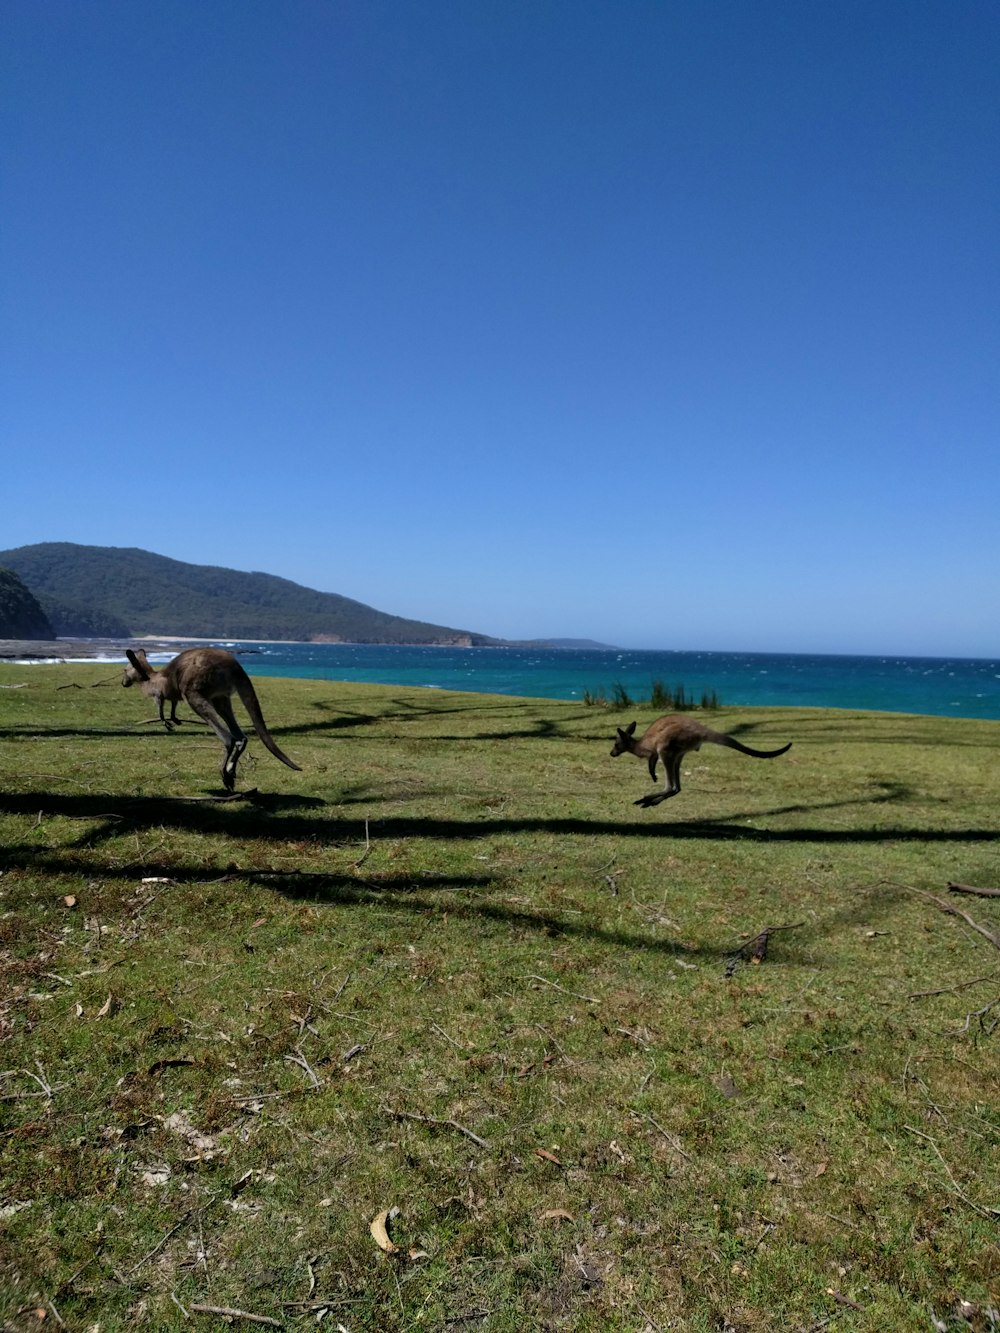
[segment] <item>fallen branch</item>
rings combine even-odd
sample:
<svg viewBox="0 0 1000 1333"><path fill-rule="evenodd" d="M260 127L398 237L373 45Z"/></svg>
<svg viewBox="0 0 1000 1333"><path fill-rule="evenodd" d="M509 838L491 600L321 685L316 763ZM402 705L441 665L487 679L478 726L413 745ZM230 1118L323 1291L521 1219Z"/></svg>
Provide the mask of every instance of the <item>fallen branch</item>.
<svg viewBox="0 0 1000 1333"><path fill-rule="evenodd" d="M953 882L948 882L948 892L972 895L984 897L993 897L1000 898L1000 888L988 888L965 885Z"/></svg>
<svg viewBox="0 0 1000 1333"><path fill-rule="evenodd" d="M964 1203L982 1216L991 1217L1000 1217L1000 1209L987 1207L976 1203L972 1200L959 1188L950 1168L940 1151L934 1139L927 1134L911 1126L904 1124L903 1128L909 1132L929 1142L945 1170L956 1194Z"/></svg>
<svg viewBox="0 0 1000 1333"><path fill-rule="evenodd" d="M194 1303L187 1308L193 1313L208 1314L233 1319L241 1319L249 1322L278 1328L282 1328L283 1324L279 1321L270 1317L256 1314L230 1307L222 1307L199 1303Z"/></svg>
<svg viewBox="0 0 1000 1333"><path fill-rule="evenodd" d="M922 998L954 993L988 981L996 980L995 976L983 976L960 983L952 987L942 988L926 991L912 993L908 995L908 999Z"/></svg>
<svg viewBox="0 0 1000 1333"><path fill-rule="evenodd" d="M1000 937L976 921L963 910L943 899L926 891L909 886L904 886L912 892L924 897L935 904L944 913L962 918L970 927L989 941L996 949L1000 951Z"/></svg>
<svg viewBox="0 0 1000 1333"><path fill-rule="evenodd" d="M407 1119L434 1126L450 1128L464 1135L480 1147L489 1151L489 1145L486 1141L469 1129L453 1119L441 1119L407 1111L383 1107L381 1111L397 1119Z"/></svg>
<svg viewBox="0 0 1000 1333"><path fill-rule="evenodd" d="M724 974L728 977L733 975L740 961L750 961L758 964L765 959L769 937L772 933L800 928L807 923L800 922L767 927L757 935L728 955L729 960Z"/></svg>
<svg viewBox="0 0 1000 1333"><path fill-rule="evenodd" d="M987 1035L991 1035L1000 1023L999 1019L988 1025L984 1022L985 1016L1000 1005L1000 995L980 1009L967 1013L965 1021L961 1030L967 1032L973 1019L978 1018L980 1029Z"/></svg>

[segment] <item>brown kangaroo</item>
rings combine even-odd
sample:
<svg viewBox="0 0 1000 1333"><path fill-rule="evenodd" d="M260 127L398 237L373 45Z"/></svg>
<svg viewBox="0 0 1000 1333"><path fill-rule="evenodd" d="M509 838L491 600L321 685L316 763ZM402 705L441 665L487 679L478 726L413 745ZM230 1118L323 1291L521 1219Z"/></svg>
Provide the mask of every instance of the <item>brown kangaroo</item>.
<svg viewBox="0 0 1000 1333"><path fill-rule="evenodd" d="M247 743L247 737L237 721L231 703L231 694L237 693L248 713L258 736L272 754L291 769L302 770L280 750L267 729L252 682L242 666L229 651L213 648L186 649L158 671L151 666L144 650L125 650L130 666L125 668L122 683L125 688L138 683L146 696L157 699L159 718L169 730L182 720L176 717L176 703L182 699L212 727L225 748L220 775L228 792L234 789L237 763ZM170 720L164 717L164 702L170 702Z"/></svg>
<svg viewBox="0 0 1000 1333"><path fill-rule="evenodd" d="M634 721L625 729L617 728L617 738L610 753L613 758L627 751L647 760L651 778L655 781L657 763L662 761L665 772L664 792L639 798L633 803L645 807L653 806L681 792L680 765L685 754L699 749L703 743L709 742L732 748L756 758L773 758L785 753L792 747L790 743L778 749L764 751L750 748L731 736L713 730L691 718L679 715L668 715L655 720L638 740L633 737L637 725Z"/></svg>

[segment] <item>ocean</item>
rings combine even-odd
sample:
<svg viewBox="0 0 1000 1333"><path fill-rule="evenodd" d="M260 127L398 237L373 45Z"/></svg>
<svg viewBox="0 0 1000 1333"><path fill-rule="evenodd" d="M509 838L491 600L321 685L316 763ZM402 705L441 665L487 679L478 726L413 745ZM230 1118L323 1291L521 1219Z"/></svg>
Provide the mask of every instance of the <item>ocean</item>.
<svg viewBox="0 0 1000 1333"><path fill-rule="evenodd" d="M618 684L633 698L649 698L654 680L673 690L680 685L697 700L714 690L721 706L802 706L885 711L1000 720L1000 659L927 658L596 649L457 648L240 642L225 644L238 652L249 674L377 683L580 701L586 693L611 697ZM151 660L167 660L172 653L150 654Z"/></svg>

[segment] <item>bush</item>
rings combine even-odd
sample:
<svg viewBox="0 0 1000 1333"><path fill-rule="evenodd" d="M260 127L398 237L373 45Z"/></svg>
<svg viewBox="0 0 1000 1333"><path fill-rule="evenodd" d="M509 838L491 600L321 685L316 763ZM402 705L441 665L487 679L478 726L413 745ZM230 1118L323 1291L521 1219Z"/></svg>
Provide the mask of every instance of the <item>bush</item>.
<svg viewBox="0 0 1000 1333"><path fill-rule="evenodd" d="M682 683L670 689L659 678L651 681L651 692L648 700L634 700L621 682L616 682L612 689L612 697L609 701L603 689L594 692L583 690L582 703L588 707L613 707L620 710L624 710L646 705L662 712L674 712L693 711L698 709L713 710L719 707L718 695L714 689L702 692L700 702L696 702L693 696L688 695Z"/></svg>

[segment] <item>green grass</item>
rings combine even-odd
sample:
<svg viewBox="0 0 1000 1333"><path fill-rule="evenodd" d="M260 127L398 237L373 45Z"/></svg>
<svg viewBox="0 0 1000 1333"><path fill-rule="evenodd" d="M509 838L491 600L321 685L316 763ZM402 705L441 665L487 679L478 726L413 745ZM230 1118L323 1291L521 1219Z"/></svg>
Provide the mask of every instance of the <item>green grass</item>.
<svg viewBox="0 0 1000 1333"><path fill-rule="evenodd" d="M234 1307L294 1328L366 1330L865 1330L950 1328L990 1325L987 1307L1000 1304L997 1041L972 1013L1000 995L1000 954L985 938L923 895L946 897L947 883L1000 884L999 723L798 709L721 709L707 720L760 748L795 742L789 755L764 763L710 745L686 760L682 795L648 812L631 803L651 788L644 763L608 757L615 728L633 717L567 703L304 681L257 680L266 719L302 773L288 771L251 740L237 784L259 795L225 805L186 799L218 792L219 744L194 723L171 735L143 721L154 709L103 666L1 667L0 684L0 1329L222 1327L196 1306ZM776 926L763 962L730 964L732 953L766 927ZM1000 901L952 898L976 922L1000 931ZM368 1225L393 1206L395 1254L382 1254Z"/></svg>

